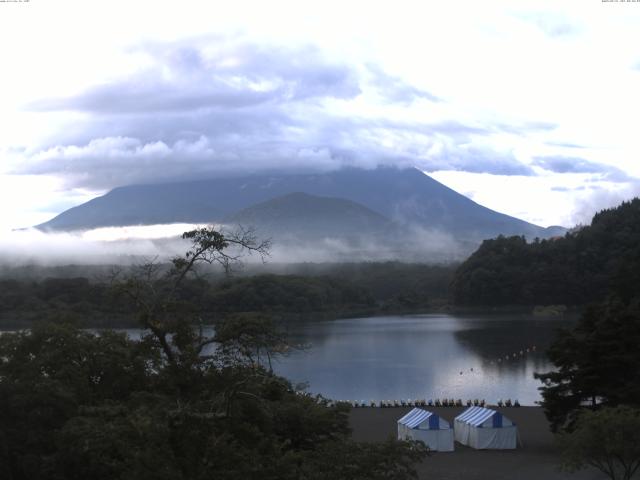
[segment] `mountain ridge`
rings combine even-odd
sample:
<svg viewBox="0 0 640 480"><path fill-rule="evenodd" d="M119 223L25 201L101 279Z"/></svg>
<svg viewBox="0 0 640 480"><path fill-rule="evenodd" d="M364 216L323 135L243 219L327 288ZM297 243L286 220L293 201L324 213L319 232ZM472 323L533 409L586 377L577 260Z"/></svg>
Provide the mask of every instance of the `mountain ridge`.
<svg viewBox="0 0 640 480"><path fill-rule="evenodd" d="M223 224L235 224L254 227L263 234L281 237L315 238L372 235L380 235L389 230L396 230L395 225L386 217L356 202L340 198L315 196L302 192L293 192L245 208L223 219Z"/></svg>
<svg viewBox="0 0 640 480"><path fill-rule="evenodd" d="M337 198L357 203L399 224L414 225L447 232L465 239L479 240L500 235L524 235L530 238L538 237L545 238L560 234L557 230L544 228L487 208L445 186L417 169L401 169L393 167L379 167L371 170L350 168L323 173L307 174L269 174L207 179L190 181L117 187L106 194L64 212L36 227L43 230L83 230L101 227L183 222L188 223L218 223L242 210L277 197L296 192L323 197Z"/></svg>

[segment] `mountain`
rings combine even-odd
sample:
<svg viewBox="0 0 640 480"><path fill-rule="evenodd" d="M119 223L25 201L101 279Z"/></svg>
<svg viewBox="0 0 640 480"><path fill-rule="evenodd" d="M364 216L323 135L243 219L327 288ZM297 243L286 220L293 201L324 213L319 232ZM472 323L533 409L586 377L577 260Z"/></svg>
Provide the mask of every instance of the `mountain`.
<svg viewBox="0 0 640 480"><path fill-rule="evenodd" d="M494 211L480 205L440 183L416 169L400 169L389 166L370 170L352 168L318 174L270 174L146 185L134 185L116 188L104 195L66 211L38 227L44 230L78 230L109 226L142 225L183 222L192 223L218 222L259 203L296 192L302 192L310 195L335 198L355 202L397 223L446 232L459 238L478 240L502 234L545 238L558 233Z"/></svg>
<svg viewBox="0 0 640 480"><path fill-rule="evenodd" d="M269 236L280 238L321 238L326 237L337 238L380 235L397 228L389 219L353 201L337 198L315 196L300 192L295 192L251 206L223 219L224 224L236 224L255 227L257 231Z"/></svg>

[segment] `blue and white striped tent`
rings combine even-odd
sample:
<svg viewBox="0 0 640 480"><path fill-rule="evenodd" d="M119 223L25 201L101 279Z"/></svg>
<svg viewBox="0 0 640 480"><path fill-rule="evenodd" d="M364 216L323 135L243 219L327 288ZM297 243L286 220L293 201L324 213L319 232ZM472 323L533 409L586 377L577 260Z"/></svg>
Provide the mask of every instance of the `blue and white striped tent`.
<svg viewBox="0 0 640 480"><path fill-rule="evenodd" d="M431 450L438 451L454 451L453 438L453 430L448 422L432 412L419 408L415 408L397 421L398 427L398 439L405 440L403 439L422 440Z"/></svg>
<svg viewBox="0 0 640 480"><path fill-rule="evenodd" d="M462 444L478 449L515 449L517 444L518 434L516 425L510 420L499 412L488 408L474 406L467 409L455 418L454 423L455 440Z"/></svg>

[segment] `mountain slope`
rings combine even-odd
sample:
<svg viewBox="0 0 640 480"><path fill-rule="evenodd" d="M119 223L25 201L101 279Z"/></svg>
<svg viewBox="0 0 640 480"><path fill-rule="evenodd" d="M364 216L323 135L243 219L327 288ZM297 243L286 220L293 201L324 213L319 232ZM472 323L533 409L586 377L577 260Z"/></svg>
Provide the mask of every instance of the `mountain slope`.
<svg viewBox="0 0 640 480"><path fill-rule="evenodd" d="M273 198L296 192L303 192L311 195L340 198L358 203L394 221L439 230L470 239L483 239L501 234L547 237L551 233L543 228L491 210L448 188L416 169L400 169L389 167L382 167L373 170L349 169L317 174L295 174L261 175L148 185L135 185L117 188L100 197L66 211L38 227L47 230L68 230L87 229L106 226L138 225L179 222L203 223L220 221L241 210Z"/></svg>
<svg viewBox="0 0 640 480"><path fill-rule="evenodd" d="M271 236L280 237L314 238L371 235L378 235L395 228L392 222L383 216L355 202L337 198L315 196L299 192L295 192L254 205L225 218L222 223L256 227L258 231Z"/></svg>

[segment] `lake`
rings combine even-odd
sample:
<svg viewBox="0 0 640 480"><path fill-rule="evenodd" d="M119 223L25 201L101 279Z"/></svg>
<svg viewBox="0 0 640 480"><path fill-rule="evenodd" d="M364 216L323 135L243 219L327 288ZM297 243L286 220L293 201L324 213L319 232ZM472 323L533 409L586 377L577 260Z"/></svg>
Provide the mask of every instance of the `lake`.
<svg viewBox="0 0 640 480"><path fill-rule="evenodd" d="M545 354L546 347L551 343L558 328L571 326L576 319L525 315L467 315L426 314L402 316L384 316L326 321L291 323L286 326L291 343L306 346L274 361L274 371L296 383L308 383L308 391L337 400L366 401L450 398L483 399L492 404L501 399L518 399L522 405L533 405L541 399L538 389L541 383L533 378L534 372L544 372L554 369ZM139 338L141 329L125 329L132 338Z"/></svg>
<svg viewBox="0 0 640 480"><path fill-rule="evenodd" d="M573 320L554 317L537 317L526 315L498 315L464 316L432 314L424 315L372 317L296 324L288 328L292 342L308 345L305 350L295 352L275 363L275 371L295 382L308 382L308 390L338 400L375 401L396 399L477 398L493 403L500 399L518 399L522 405L533 405L541 398L537 388L542 384L533 378L533 372L545 372L554 368L543 353L554 337L557 328L571 325Z"/></svg>

